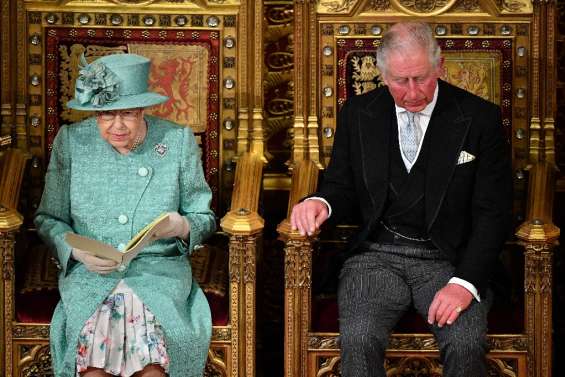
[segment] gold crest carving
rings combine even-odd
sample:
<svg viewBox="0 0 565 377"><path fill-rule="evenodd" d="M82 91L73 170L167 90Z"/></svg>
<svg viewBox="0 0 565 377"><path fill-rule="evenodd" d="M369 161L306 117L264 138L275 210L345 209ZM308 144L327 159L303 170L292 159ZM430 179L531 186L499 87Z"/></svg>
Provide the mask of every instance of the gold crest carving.
<svg viewBox="0 0 565 377"><path fill-rule="evenodd" d="M327 0L325 1L321 1L319 7L319 13L346 13L352 9L356 2L356 0Z"/></svg>
<svg viewBox="0 0 565 377"><path fill-rule="evenodd" d="M391 0L394 6L404 11L409 14L416 15L436 15L441 14L446 12L455 4L457 0Z"/></svg>
<svg viewBox="0 0 565 377"><path fill-rule="evenodd" d="M529 13L533 11L532 4L531 6L531 1L523 0L505 0L503 1L502 2L502 9L505 11L513 13Z"/></svg>

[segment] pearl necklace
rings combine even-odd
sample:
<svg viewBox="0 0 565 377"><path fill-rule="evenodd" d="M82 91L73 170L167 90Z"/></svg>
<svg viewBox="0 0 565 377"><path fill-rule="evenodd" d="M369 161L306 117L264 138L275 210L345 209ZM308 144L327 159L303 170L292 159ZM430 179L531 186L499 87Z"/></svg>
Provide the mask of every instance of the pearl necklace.
<svg viewBox="0 0 565 377"><path fill-rule="evenodd" d="M137 149L144 139L146 135L146 133L147 132L142 132L138 134L134 140L134 141L129 150L130 152L135 150L136 149ZM147 130L147 127L145 122L143 122L145 127L145 131Z"/></svg>

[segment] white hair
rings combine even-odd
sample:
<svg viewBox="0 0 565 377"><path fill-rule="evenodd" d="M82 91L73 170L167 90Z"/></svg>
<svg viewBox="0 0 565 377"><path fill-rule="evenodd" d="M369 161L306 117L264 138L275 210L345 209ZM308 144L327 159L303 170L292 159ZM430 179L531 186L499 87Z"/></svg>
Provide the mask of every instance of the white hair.
<svg viewBox="0 0 565 377"><path fill-rule="evenodd" d="M429 60L433 67L437 67L440 62L441 49L433 35L430 27L427 23L419 22L403 22L395 24L389 29L385 33L382 38L381 43L377 50L376 63L382 75L386 75L388 58L392 51L406 55L410 55L417 49L423 50L428 52Z"/></svg>

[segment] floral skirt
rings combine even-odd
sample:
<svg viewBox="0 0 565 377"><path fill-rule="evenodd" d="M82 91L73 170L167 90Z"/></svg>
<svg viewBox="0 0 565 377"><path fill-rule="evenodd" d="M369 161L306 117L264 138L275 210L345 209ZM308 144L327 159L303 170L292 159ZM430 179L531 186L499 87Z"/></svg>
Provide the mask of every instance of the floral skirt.
<svg viewBox="0 0 565 377"><path fill-rule="evenodd" d="M159 365L168 373L169 359L166 348L164 333L161 326L154 316L138 297L124 282L120 281L116 287L87 321L79 336L76 362L77 368L77 377L90 367L103 369L108 373L118 376L128 377L150 364Z"/></svg>

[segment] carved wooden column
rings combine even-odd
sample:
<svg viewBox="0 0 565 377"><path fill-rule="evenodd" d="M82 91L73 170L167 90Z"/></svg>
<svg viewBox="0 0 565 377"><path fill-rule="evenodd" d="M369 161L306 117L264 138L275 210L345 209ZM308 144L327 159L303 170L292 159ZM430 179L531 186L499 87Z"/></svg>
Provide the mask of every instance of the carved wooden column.
<svg viewBox="0 0 565 377"><path fill-rule="evenodd" d="M232 366L231 376L244 376L255 377L255 360L256 327L255 315L256 309L256 273L257 251L257 240L259 236L259 232L262 228L262 224L252 229L254 233L245 235L231 235L229 247L230 305ZM242 221L251 221L250 214L243 212L239 215Z"/></svg>
<svg viewBox="0 0 565 377"><path fill-rule="evenodd" d="M264 117L263 110L264 112L263 75L264 60L263 47L263 28L263 2L258 0L249 2L253 7L253 20L252 35L249 40L253 42L253 61L250 65L253 74L252 97L253 108L252 115L252 129L250 151L261 156L262 161L266 163L264 143L264 126L263 128Z"/></svg>
<svg viewBox="0 0 565 377"><path fill-rule="evenodd" d="M0 59L0 137L5 141L13 140L15 144L16 137L15 118L15 96L16 92L15 79L15 60L10 59L15 53L15 36L16 24L10 21L15 18L14 6L15 2L8 0L0 0L0 48L2 52Z"/></svg>
<svg viewBox="0 0 565 377"><path fill-rule="evenodd" d="M311 288L313 244L316 235L309 237L300 235L297 231L291 230L290 217L293 206L305 196L313 192L316 187L318 175L318 168L315 162L308 160L297 161L292 178L292 187L290 195L287 217L277 228L280 239L284 242L285 284L285 318L284 377L307 377L307 354L311 312Z"/></svg>
<svg viewBox="0 0 565 377"><path fill-rule="evenodd" d="M524 282L525 300L525 324L528 342L528 377L550 377L552 364L552 294L553 278L552 274L553 258L553 250L559 235L559 230L552 222L553 182L554 164L549 162L540 162L531 168L530 174L529 205L528 221L522 224L516 234L525 248L525 278Z"/></svg>
<svg viewBox="0 0 565 377"><path fill-rule="evenodd" d="M263 166L262 156L254 153L246 153L239 158L237 165L234 188L232 199L232 209L221 219L221 228L230 235L229 252L230 298L231 352L231 376L250 377L255 377L256 354L255 350L256 338L256 268L258 248L258 241L264 226L264 221L257 213Z"/></svg>
<svg viewBox="0 0 565 377"><path fill-rule="evenodd" d="M291 231L289 222L285 220L277 229L281 239L285 244L284 253L285 273L285 345L284 352L285 358L284 377L297 377L306 376L308 337L311 309L312 245L313 240Z"/></svg>
<svg viewBox="0 0 565 377"><path fill-rule="evenodd" d="M249 28L249 7L246 1L240 6L239 20L241 31L247 35L240 39L238 47L239 56L241 56L244 60L242 69L238 70L238 82L242 84L238 107L237 147L237 155L240 155L248 151L249 139L249 106L250 106L248 93L249 79L249 59L248 59L250 47L248 42L253 40L248 38L252 33L252 29Z"/></svg>
<svg viewBox="0 0 565 377"><path fill-rule="evenodd" d="M2 289L0 293L3 305L3 309L0 313L0 317L2 324L2 328L0 331L2 342L0 346L0 353L3 359L0 365L3 364L1 370L4 376L11 376L13 368L12 361L13 350L12 347L12 323L14 319L14 282L15 278L14 263L15 234L19 229L23 222L23 217L13 209L8 209L0 204L0 266L2 269Z"/></svg>
<svg viewBox="0 0 565 377"><path fill-rule="evenodd" d="M294 108L294 143L292 151L292 161L296 162L306 159L312 160L320 167L320 154L318 136L318 121L317 62L318 46L316 26L316 2L309 0L295 0L294 7L295 18L294 25L294 83L295 87Z"/></svg>
<svg viewBox="0 0 565 377"><path fill-rule="evenodd" d="M322 157L320 151L319 132L318 130L320 125L318 116L319 110L319 104L318 97L319 93L318 84L318 52L319 46L317 28L317 22L310 22L317 19L317 1L305 1L310 4L307 9L309 13L308 17L310 21L308 24L308 37L310 40L307 59L309 72L308 73L309 80L306 82L310 84L308 88L309 102L308 114L306 132L308 149L307 158L316 163L318 168L322 168Z"/></svg>

